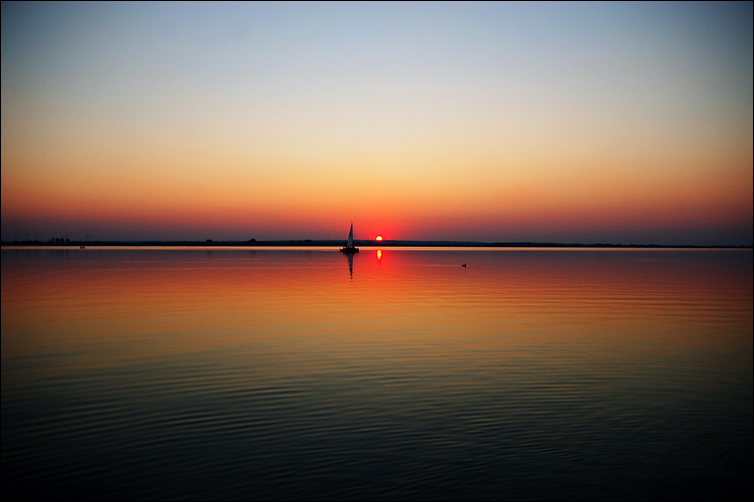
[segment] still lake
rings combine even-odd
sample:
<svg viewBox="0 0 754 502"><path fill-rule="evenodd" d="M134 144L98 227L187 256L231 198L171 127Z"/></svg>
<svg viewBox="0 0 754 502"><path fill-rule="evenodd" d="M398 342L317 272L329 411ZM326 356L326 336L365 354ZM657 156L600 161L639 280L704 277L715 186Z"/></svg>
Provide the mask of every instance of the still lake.
<svg viewBox="0 0 754 502"><path fill-rule="evenodd" d="M3 248L2 253L2 494L61 499L450 499L705 499L752 495L753 250L441 249L364 248L351 259L332 248Z"/></svg>

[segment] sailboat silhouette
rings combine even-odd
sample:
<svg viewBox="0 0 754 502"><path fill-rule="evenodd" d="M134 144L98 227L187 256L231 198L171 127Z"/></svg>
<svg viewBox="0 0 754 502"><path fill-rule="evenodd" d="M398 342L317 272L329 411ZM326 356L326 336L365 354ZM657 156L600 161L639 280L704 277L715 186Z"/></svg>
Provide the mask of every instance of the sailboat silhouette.
<svg viewBox="0 0 754 502"><path fill-rule="evenodd" d="M348 254L357 253L359 252L359 248L355 247L353 243L353 224L351 221L351 225L346 246L340 249L340 251Z"/></svg>

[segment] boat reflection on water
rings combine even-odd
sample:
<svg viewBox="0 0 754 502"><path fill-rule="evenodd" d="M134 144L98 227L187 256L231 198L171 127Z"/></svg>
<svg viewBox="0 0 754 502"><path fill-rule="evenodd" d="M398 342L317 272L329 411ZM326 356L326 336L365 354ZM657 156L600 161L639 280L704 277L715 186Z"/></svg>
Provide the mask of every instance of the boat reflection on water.
<svg viewBox="0 0 754 502"><path fill-rule="evenodd" d="M353 267L354 253L346 253L347 258L349 267L349 272L351 280L353 279Z"/></svg>
<svg viewBox="0 0 754 502"><path fill-rule="evenodd" d="M350 278L353 279L353 273L354 253L343 253L346 255L348 262ZM381 265L383 256L383 250L378 248L375 252L376 261L378 265Z"/></svg>
<svg viewBox="0 0 754 502"><path fill-rule="evenodd" d="M353 279L353 273L354 253L343 253L346 255L348 262L350 278ZM383 256L383 249L376 249L375 254L377 265L381 265Z"/></svg>

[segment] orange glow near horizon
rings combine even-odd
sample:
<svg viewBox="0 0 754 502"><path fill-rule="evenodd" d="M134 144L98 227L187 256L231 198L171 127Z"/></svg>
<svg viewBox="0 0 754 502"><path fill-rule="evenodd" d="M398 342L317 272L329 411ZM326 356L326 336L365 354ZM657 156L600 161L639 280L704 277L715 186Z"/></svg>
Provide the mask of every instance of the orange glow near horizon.
<svg viewBox="0 0 754 502"><path fill-rule="evenodd" d="M104 172L77 178L42 177L40 168L4 151L2 188L2 226L5 240L38 234L42 241L68 232L75 239L131 240L214 239L218 240L335 239L345 238L349 222L353 219L355 237L373 234L378 242L388 228L392 239L423 240L536 241L658 243L659 238L675 233L675 244L705 244L697 235L742 234L737 243L720 238L719 244L745 244L746 232L752 233L752 158L721 158L721 162L732 167L715 169L713 159L699 159L697 168L680 177L678 162L665 163L667 170L659 173L644 169L629 173L618 164L617 170L599 175L595 169L577 168L561 173L546 169L545 164L558 164L558 158L541 159L541 163L523 162L529 169L500 174L490 170L478 171L485 183L471 182L463 176L462 159L444 159L445 178L428 181L412 194L409 189L426 167L419 164L401 187L396 169L411 170L404 160L385 155L384 179L370 174L349 174L347 184L327 186L326 180L309 179L309 187L298 178L262 179L272 190L257 190L258 179L252 174L235 171L230 178L182 177L154 166L154 175L147 184L143 177L125 178L117 173ZM195 162L186 158L183 165L192 166Z"/></svg>

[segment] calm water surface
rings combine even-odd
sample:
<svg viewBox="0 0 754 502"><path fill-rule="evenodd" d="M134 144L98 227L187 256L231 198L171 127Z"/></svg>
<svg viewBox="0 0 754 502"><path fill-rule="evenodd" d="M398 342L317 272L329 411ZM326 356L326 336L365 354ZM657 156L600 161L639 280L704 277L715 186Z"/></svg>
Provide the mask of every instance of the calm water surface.
<svg viewBox="0 0 754 502"><path fill-rule="evenodd" d="M365 249L351 260L334 249L39 249L2 249L2 492L34 497L148 499L700 499L752 494L752 250L471 250Z"/></svg>

